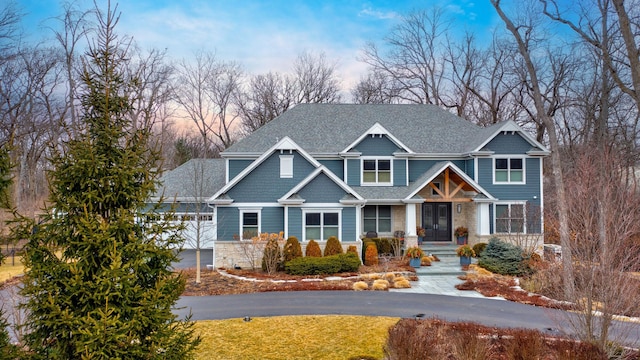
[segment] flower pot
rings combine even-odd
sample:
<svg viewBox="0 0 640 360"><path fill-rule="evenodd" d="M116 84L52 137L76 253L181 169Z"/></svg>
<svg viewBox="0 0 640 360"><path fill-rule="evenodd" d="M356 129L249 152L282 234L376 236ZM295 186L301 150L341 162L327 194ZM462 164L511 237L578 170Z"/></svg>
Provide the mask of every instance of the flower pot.
<svg viewBox="0 0 640 360"><path fill-rule="evenodd" d="M421 265L421 259L419 258L410 258L410 266L415 268L419 268Z"/></svg>
<svg viewBox="0 0 640 360"><path fill-rule="evenodd" d="M471 257L469 256L460 256L460 265L463 266L467 266L471 264Z"/></svg>
<svg viewBox="0 0 640 360"><path fill-rule="evenodd" d="M457 245L465 245L467 242L467 237L465 236L458 236L457 239Z"/></svg>

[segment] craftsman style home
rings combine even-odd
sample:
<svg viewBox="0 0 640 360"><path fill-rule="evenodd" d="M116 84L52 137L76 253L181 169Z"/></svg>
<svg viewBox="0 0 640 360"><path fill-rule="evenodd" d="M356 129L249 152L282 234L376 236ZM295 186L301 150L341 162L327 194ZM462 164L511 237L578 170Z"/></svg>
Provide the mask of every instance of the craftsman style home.
<svg viewBox="0 0 640 360"><path fill-rule="evenodd" d="M214 247L216 266L229 266L243 262L239 246L257 233L284 232L284 237L295 236L305 245L311 238L322 243L330 236L336 236L345 245L360 245L363 237L373 234L379 237L403 236L407 245L418 243L419 229L424 229L421 240L427 242L454 242L454 228L462 226L469 229L469 243L514 233L539 234L542 228L541 210L543 203L543 158L549 154L548 150L514 122L508 121L482 128L433 105L300 104L222 152L222 159L192 160L164 175L162 193L168 201L177 202L177 217L191 223L191 239L196 232L208 247Z"/></svg>

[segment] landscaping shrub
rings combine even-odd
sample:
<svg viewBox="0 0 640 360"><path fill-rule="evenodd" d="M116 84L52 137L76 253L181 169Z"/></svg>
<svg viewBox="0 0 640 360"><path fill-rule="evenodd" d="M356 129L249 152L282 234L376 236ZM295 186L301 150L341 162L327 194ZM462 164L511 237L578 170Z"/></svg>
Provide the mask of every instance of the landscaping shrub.
<svg viewBox="0 0 640 360"><path fill-rule="evenodd" d="M270 274L274 274L276 272L281 269L282 263L282 251L278 242L277 238L272 236L267 242L264 249L262 261L262 270Z"/></svg>
<svg viewBox="0 0 640 360"><path fill-rule="evenodd" d="M324 255L325 257L334 255L343 254L343 249L340 242L335 236L332 236L328 238L324 251Z"/></svg>
<svg viewBox="0 0 640 360"><path fill-rule="evenodd" d="M378 279L377 281L376 279L372 285L372 289L375 290L385 290L389 288L389 281L388 281L384 279Z"/></svg>
<svg viewBox="0 0 640 360"><path fill-rule="evenodd" d="M362 254L361 255L362 259L365 259L366 255L366 251L367 247L373 244L374 246L375 244L376 243L369 238L363 240L362 250Z"/></svg>
<svg viewBox="0 0 640 360"><path fill-rule="evenodd" d="M300 243L295 236L290 236L287 240L284 246L283 253L283 259L285 263L292 260L296 258L302 257L302 251Z"/></svg>
<svg viewBox="0 0 640 360"><path fill-rule="evenodd" d="M305 254L306 257L322 257L322 253L319 244L314 240L310 240L306 247Z"/></svg>
<svg viewBox="0 0 640 360"><path fill-rule="evenodd" d="M397 238L369 238L364 241L370 241L376 244L379 255L384 255L393 256L400 255L395 252L399 252L401 244L400 245L401 240Z"/></svg>
<svg viewBox="0 0 640 360"><path fill-rule="evenodd" d="M378 255L377 246L373 243L372 243L367 246L364 259L364 264L368 266L373 266L378 264Z"/></svg>
<svg viewBox="0 0 640 360"><path fill-rule="evenodd" d="M353 253L357 255L358 255L357 248L355 245L349 245L346 252L349 253Z"/></svg>
<svg viewBox="0 0 640 360"><path fill-rule="evenodd" d="M353 290L358 291L368 290L368 285L366 282L362 281L358 281L353 284Z"/></svg>
<svg viewBox="0 0 640 360"><path fill-rule="evenodd" d="M504 275L521 276L531 273L530 269L524 261L522 254L523 250L516 245L504 242L494 237L489 242L478 262L479 266L492 272Z"/></svg>
<svg viewBox="0 0 640 360"><path fill-rule="evenodd" d="M487 243L481 242L483 243L478 243L474 245L472 247L477 257L480 257L482 253L486 249L487 245Z"/></svg>
<svg viewBox="0 0 640 360"><path fill-rule="evenodd" d="M307 257L295 259L285 264L285 270L288 274L295 275L312 275L331 274L345 272L356 272L360 265L360 260L357 255L350 253L345 254L340 254L324 257Z"/></svg>

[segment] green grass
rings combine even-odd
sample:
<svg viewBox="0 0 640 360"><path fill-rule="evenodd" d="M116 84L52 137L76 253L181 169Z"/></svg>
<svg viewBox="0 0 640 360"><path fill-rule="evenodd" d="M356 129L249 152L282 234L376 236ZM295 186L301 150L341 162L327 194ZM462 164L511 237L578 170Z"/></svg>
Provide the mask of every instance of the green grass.
<svg viewBox="0 0 640 360"><path fill-rule="evenodd" d="M22 259L19 255L15 257L15 265L12 265L13 261L10 256L6 257L0 266L0 285L13 277L23 274L25 270L22 263Z"/></svg>
<svg viewBox="0 0 640 360"><path fill-rule="evenodd" d="M399 319L388 317L332 316L288 316L264 318L253 318L249 323L239 319L212 321L198 321L196 325L197 333L202 337L202 342L197 351L196 359L223 359L227 360L246 359L335 359L345 360L358 357L383 358L383 347L386 341L389 327L393 326Z"/></svg>

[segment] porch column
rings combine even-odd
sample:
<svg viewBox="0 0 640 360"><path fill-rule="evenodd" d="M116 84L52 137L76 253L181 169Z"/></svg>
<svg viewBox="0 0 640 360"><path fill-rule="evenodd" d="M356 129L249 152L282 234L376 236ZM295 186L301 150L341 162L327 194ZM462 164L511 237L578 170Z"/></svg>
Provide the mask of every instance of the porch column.
<svg viewBox="0 0 640 360"><path fill-rule="evenodd" d="M405 224L405 247L417 246L418 242L418 238L416 232L416 211L417 201L403 201L406 203L405 208L405 213L406 219ZM420 204L424 200L419 200Z"/></svg>

